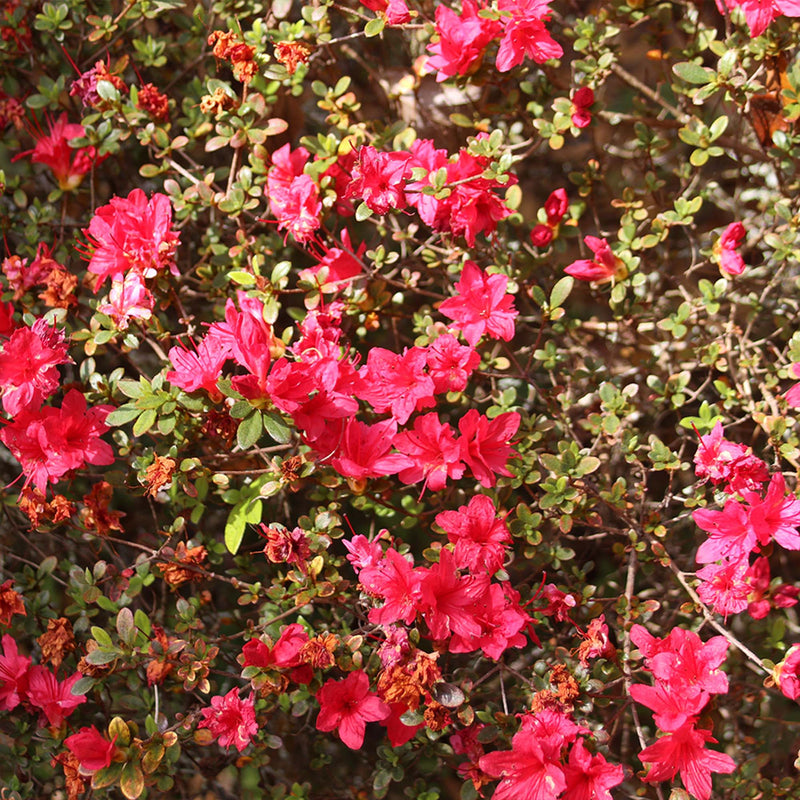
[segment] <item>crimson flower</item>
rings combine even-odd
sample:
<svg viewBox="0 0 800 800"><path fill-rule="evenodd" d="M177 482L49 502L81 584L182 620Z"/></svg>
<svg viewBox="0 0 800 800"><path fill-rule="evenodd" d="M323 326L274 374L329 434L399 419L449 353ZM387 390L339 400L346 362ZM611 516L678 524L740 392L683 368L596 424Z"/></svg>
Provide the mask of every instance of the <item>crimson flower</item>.
<svg viewBox="0 0 800 800"><path fill-rule="evenodd" d="M508 15L502 19L505 25L496 60L496 67L501 72L505 72L522 63L526 56L541 64L552 58L560 58L563 54L563 49L550 35L544 24L549 18L549 0L500 0L499 9Z"/></svg>
<svg viewBox="0 0 800 800"><path fill-rule="evenodd" d="M784 659L774 668L772 676L775 682L785 696L793 700L798 700L800 697L800 645L795 644L789 648Z"/></svg>
<svg viewBox="0 0 800 800"><path fill-rule="evenodd" d="M198 728L208 728L221 746L227 747L234 745L240 753L246 748L258 731L258 726L255 718L254 699L251 694L247 699L240 699L238 688L234 687L225 696L215 696L210 699L211 705L201 711L202 719L198 724Z"/></svg>
<svg viewBox="0 0 800 800"><path fill-rule="evenodd" d="M30 155L33 162L44 164L50 168L61 189L65 191L76 189L82 181L85 174L91 170L92 166L102 160L98 158L94 147L74 148L69 144L70 140L81 138L86 135L84 127L76 123L68 123L66 113L62 113L57 121L49 123L49 134L37 133L35 148L20 154L14 160Z"/></svg>
<svg viewBox="0 0 800 800"><path fill-rule="evenodd" d="M511 474L506 465L508 460L514 452L510 440L519 427L521 416L516 412L506 412L491 420L474 409L470 409L457 425L463 437L459 441L461 448L461 457L471 470L476 479L486 488L490 488L496 484L496 475L510 476Z"/></svg>
<svg viewBox="0 0 800 800"><path fill-rule="evenodd" d="M584 86L578 89L573 96L572 101L572 106L571 121L574 126L581 129L587 127L591 122L592 117L591 110L595 98L593 90L590 87Z"/></svg>
<svg viewBox="0 0 800 800"><path fill-rule="evenodd" d="M622 783L625 774L622 765L609 763L601 753L591 754L585 745L583 739L579 738L571 748L568 763L564 769L566 788L561 800L612 800L610 789Z"/></svg>
<svg viewBox="0 0 800 800"><path fill-rule="evenodd" d="M95 293L107 278L122 280L125 273L132 269L145 278L152 277L167 267L177 275L174 256L179 241L179 232L172 230L172 207L168 195L156 193L149 200L143 191L137 188L130 192L127 198L113 197L107 205L98 208L88 227L84 232L89 243L89 257L88 271L98 276L94 288Z"/></svg>
<svg viewBox="0 0 800 800"><path fill-rule="evenodd" d="M59 681L53 673L41 665L35 665L30 668L28 685L27 698L32 706L41 710L43 716L51 726L59 727L74 710L79 705L86 701L85 695L74 695L71 690L77 681L83 676L78 671L63 681Z"/></svg>
<svg viewBox="0 0 800 800"><path fill-rule="evenodd" d="M0 657L0 711L14 709L27 694L29 670L31 666L31 658L19 655L16 640L9 634L4 634L0 643L2 647L2 653Z"/></svg>
<svg viewBox="0 0 800 800"><path fill-rule="evenodd" d="M679 771L685 788L696 800L710 800L712 787L711 776L712 772L731 773L736 769L736 764L730 756L716 751L706 750L705 745L709 742L716 743L709 730L695 728L696 720L691 720L674 732L668 733L640 753L639 757L641 761L652 765L644 780L651 783L672 780Z"/></svg>
<svg viewBox="0 0 800 800"><path fill-rule="evenodd" d="M737 221L728 225L713 248L721 270L731 275L739 275L743 273L745 264L741 255L737 251L746 234L743 224Z"/></svg>
<svg viewBox="0 0 800 800"><path fill-rule="evenodd" d="M110 766L116 747L115 748L116 735L111 742L103 737L94 726L80 728L79 732L68 737L63 744L75 755L79 762L82 773L92 773Z"/></svg>
<svg viewBox="0 0 800 800"><path fill-rule="evenodd" d="M437 413L431 413L415 418L412 431L403 431L394 436L393 445L399 452L408 456L412 463L400 471L398 477L405 484L412 484L424 479L423 492L426 487L436 492L444 489L448 478L458 479L463 475L465 468L460 455L460 447L453 434L452 428L446 423L440 423Z"/></svg>
<svg viewBox="0 0 800 800"><path fill-rule="evenodd" d="M352 672L343 680L328 679L315 695L321 707L316 724L317 729L324 732L336 730L342 741L350 748L356 750L360 749L363 743L367 722L385 720L392 711L379 697L369 691L369 679L366 673L360 669Z"/></svg>
<svg viewBox="0 0 800 800"><path fill-rule="evenodd" d="M391 209L401 210L406 207L405 183L410 174L409 162L411 157L409 153L399 152L381 152L370 146L361 146L357 152L357 159L352 172L352 179L345 194L349 198L357 197L362 199L369 209L378 214L384 215Z"/></svg>
<svg viewBox="0 0 800 800"><path fill-rule="evenodd" d="M518 316L513 297L506 293L509 278L501 274L490 275L481 269L473 262L468 260L464 264L459 282L454 286L458 295L447 299L440 304L439 309L445 316L455 321L456 327L460 329L469 345L474 347L483 335L487 334L492 338L508 341L514 337L514 320Z"/></svg>
<svg viewBox="0 0 800 800"><path fill-rule="evenodd" d="M602 283L617 279L622 280L627 274L627 269L622 261L612 251L606 240L591 236L586 236L583 241L595 256L593 260L585 259L576 261L565 268L565 272L575 278L589 282Z"/></svg>
<svg viewBox="0 0 800 800"><path fill-rule="evenodd" d="M390 453L393 438L397 430L397 423L392 419L384 420L371 426L350 417L345 424L338 450L331 460L332 465L340 475L358 480L366 478L387 476L407 467L411 462L407 456L397 453Z"/></svg>
<svg viewBox="0 0 800 800"><path fill-rule="evenodd" d="M493 796L494 800L555 800L567 787L563 769L543 749L542 738L538 732L523 728L512 738L512 750L494 752L481 756L478 763L481 770L489 776L502 778Z"/></svg>
<svg viewBox="0 0 800 800"><path fill-rule="evenodd" d="M428 46L428 50L434 55L427 60L427 67L437 71L436 81L441 82L456 75L468 75L480 65L485 50L488 44L501 33L503 26L498 20L492 20L481 17L478 12L482 9L475 0L463 0L461 12L459 16L444 4L437 6L435 18L438 41Z"/></svg>

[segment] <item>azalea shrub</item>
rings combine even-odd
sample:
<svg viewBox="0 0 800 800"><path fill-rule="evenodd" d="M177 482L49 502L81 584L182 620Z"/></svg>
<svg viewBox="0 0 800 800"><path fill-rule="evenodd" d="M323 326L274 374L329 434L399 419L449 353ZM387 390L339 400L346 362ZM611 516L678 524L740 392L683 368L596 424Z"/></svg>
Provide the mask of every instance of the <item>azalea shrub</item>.
<svg viewBox="0 0 800 800"><path fill-rule="evenodd" d="M790 0L567 3L560 0L275 0L101 2L6 0L0 6L0 407L0 795L4 798L382 798L546 800L797 798L800 791L800 623L798 619L800 338L800 61L800 3Z"/></svg>

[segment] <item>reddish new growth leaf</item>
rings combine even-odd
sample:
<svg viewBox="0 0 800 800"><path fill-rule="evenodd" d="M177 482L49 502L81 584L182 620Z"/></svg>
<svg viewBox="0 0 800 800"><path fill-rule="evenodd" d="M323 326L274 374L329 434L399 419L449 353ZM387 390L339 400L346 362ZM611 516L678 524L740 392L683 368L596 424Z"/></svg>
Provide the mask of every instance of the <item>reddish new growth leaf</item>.
<svg viewBox="0 0 800 800"><path fill-rule="evenodd" d="M350 748L356 750L360 749L363 743L367 722L385 720L392 711L379 697L369 691L369 679L366 673L360 669L352 672L343 680L328 679L315 696L321 705L316 724L317 729L324 732L336 730L342 741Z"/></svg>

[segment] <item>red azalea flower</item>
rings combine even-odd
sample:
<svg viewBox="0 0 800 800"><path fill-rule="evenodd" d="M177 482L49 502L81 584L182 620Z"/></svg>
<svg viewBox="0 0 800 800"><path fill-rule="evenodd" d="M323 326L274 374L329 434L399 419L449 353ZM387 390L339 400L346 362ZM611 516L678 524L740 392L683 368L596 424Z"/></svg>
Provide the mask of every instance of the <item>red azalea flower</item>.
<svg viewBox="0 0 800 800"><path fill-rule="evenodd" d="M525 57L529 57L540 64L550 59L559 58L563 55L563 49L550 35L544 24L550 17L549 0L500 0L499 9L507 14L500 20L505 24L496 60L497 69L501 72L505 72L522 63Z"/></svg>
<svg viewBox="0 0 800 800"><path fill-rule="evenodd" d="M743 224L739 221L729 224L714 246L713 250L721 270L730 275L741 275L746 267L742 257L737 251L745 237L746 233Z"/></svg>
<svg viewBox="0 0 800 800"><path fill-rule="evenodd" d="M77 681L83 677L80 672L75 672L72 676L60 682L53 673L41 665L35 665L30 668L27 696L28 701L33 707L41 710L42 716L52 726L59 727L74 710L79 705L87 701L85 695L74 695L71 690Z"/></svg>
<svg viewBox="0 0 800 800"><path fill-rule="evenodd" d="M0 654L0 710L13 710L27 695L29 672L31 665L31 658L19 655L16 640L9 634L4 634L0 643L2 647L2 654Z"/></svg>
<svg viewBox="0 0 800 800"><path fill-rule="evenodd" d="M514 452L510 440L519 427L521 416L516 412L508 412L500 415L491 420L474 409L470 409L457 425L463 437L459 440L461 447L461 457L471 470L476 479L487 489L495 485L497 475L512 476L506 465Z"/></svg>
<svg viewBox="0 0 800 800"><path fill-rule="evenodd" d="M574 126L581 129L587 127L591 122L592 117L591 110L595 98L593 90L589 87L585 86L579 88L572 97L572 108L571 121Z"/></svg>
<svg viewBox="0 0 800 800"><path fill-rule="evenodd" d="M490 337L510 341L514 335L514 320L519 315L514 305L514 297L506 293L509 278L501 274L490 275L482 270L473 262L468 260L464 264L459 282L455 286L457 295L442 302L439 307L440 312L454 321L463 334L470 346L474 347L483 335L488 334Z"/></svg>
<svg viewBox="0 0 800 800"><path fill-rule="evenodd" d="M640 753L639 757L641 761L652 765L644 780L651 783L672 780L679 771L686 791L699 800L710 800L712 785L711 776L712 772L731 773L736 769L736 764L730 756L716 751L706 750L705 745L709 742L716 743L709 730L695 727L697 720L691 720L674 732L668 733Z"/></svg>
<svg viewBox="0 0 800 800"><path fill-rule="evenodd" d="M363 743L367 722L385 720L392 711L379 697L369 691L369 679L366 673L361 669L353 671L343 680L328 679L315 696L321 705L316 724L317 729L324 732L336 730L342 741L350 748L356 750L360 749Z"/></svg>
<svg viewBox="0 0 800 800"><path fill-rule="evenodd" d="M66 113L62 113L56 122L49 122L49 134L46 135L40 131L36 134L36 144L33 149L19 154L14 160L30 155L33 162L47 165L51 170L61 189L65 191L76 189L81 183L85 174L91 170L93 166L105 159L97 158L95 147L74 148L69 144L70 140L84 137L86 133L82 125L68 122Z"/></svg>
<svg viewBox="0 0 800 800"><path fill-rule="evenodd" d="M63 744L75 755L79 762L82 773L92 773L109 766L116 750L115 743L117 737L110 741L103 737L95 727L82 727L79 732L68 737Z"/></svg>
<svg viewBox="0 0 800 800"><path fill-rule="evenodd" d="M611 281L624 279L627 275L627 269L622 261L615 255L606 241L593 236L586 236L583 241L596 257L592 260L585 259L576 261L565 268L566 273L578 279L590 282L603 283Z"/></svg>
<svg viewBox="0 0 800 800"><path fill-rule="evenodd" d="M228 748L233 744L240 753L246 748L258 731L258 725L255 718L254 699L251 695L244 700L239 697L239 691L235 686L225 696L215 696L210 699L211 705L201 711L202 719L198 724L198 728L208 728L222 747Z"/></svg>

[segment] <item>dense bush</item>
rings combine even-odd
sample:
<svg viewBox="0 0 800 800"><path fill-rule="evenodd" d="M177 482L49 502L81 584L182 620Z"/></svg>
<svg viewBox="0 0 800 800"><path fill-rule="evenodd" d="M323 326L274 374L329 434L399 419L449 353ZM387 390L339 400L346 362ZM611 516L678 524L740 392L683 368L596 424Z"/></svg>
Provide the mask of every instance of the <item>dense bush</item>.
<svg viewBox="0 0 800 800"><path fill-rule="evenodd" d="M800 627L796 610L800 515L799 385L800 69L794 62L800 5L794 0L596 4L464 0L451 6L402 0L292 2L148 0L102 3L7 0L0 7L0 221L4 243L0 337L2 521L0 525L0 797L465 798L599 800L612 797L711 798L738 798L799 797Z"/></svg>

